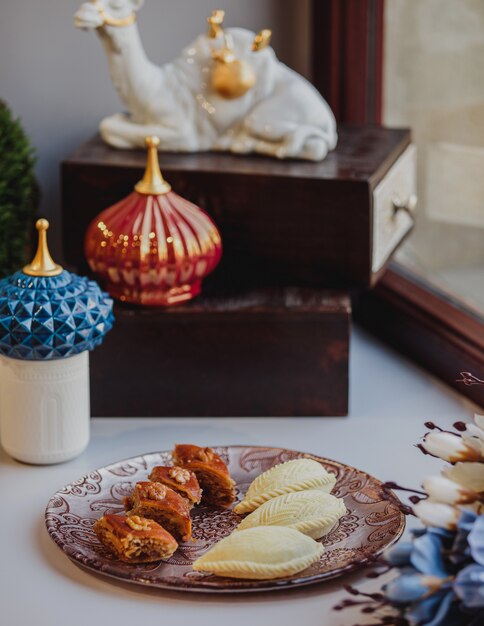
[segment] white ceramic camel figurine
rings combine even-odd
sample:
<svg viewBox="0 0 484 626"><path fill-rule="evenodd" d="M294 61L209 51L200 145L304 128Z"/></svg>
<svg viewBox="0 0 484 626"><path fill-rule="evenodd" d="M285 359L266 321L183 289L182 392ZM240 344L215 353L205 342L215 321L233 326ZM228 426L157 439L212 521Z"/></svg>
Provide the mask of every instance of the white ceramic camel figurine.
<svg viewBox="0 0 484 626"><path fill-rule="evenodd" d="M108 58L112 80L129 113L111 116L101 121L100 132L106 143L118 148L142 148L147 134L160 137L160 150L187 152L216 150L243 153L255 152L280 158L298 158L320 162L336 146L337 136L335 119L327 103L307 80L280 62L268 42L270 31L263 31L257 36L251 31L238 28L222 30L224 11L215 11L210 19L210 33L198 37L175 61L159 67L148 59L143 48L136 23L136 14L144 0L96 0L82 4L75 16L75 26L84 29L97 29ZM223 79L227 69L239 77L238 86L227 94L216 84L215 73Z"/></svg>

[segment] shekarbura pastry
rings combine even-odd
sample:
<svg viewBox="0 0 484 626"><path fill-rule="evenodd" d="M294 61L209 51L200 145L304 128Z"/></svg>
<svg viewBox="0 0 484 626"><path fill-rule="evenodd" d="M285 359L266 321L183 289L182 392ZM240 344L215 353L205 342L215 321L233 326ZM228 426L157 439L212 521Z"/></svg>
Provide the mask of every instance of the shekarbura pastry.
<svg viewBox="0 0 484 626"><path fill-rule="evenodd" d="M164 484L186 499L191 507L200 503L202 496L202 492L196 475L192 472L181 467L176 467L158 466L153 468L149 476L149 480L155 482Z"/></svg>
<svg viewBox="0 0 484 626"><path fill-rule="evenodd" d="M336 481L335 476L327 472L321 464L311 459L297 459L274 466L260 475L251 483L243 501L234 508L235 513L242 514L252 512L264 503L271 499L288 493L313 489L319 490L330 493Z"/></svg>
<svg viewBox="0 0 484 626"><path fill-rule="evenodd" d="M160 483L148 482L138 482L131 496L125 499L125 509L132 515L149 518L160 524L178 540L187 541L191 538L191 530L190 507L187 501L178 494L168 487Z"/></svg>
<svg viewBox="0 0 484 626"><path fill-rule="evenodd" d="M293 492L271 499L263 504L245 518L236 529L237 532L250 528L261 526L285 526L299 531L315 539L319 539L329 533L336 523L347 512L343 500L322 491L313 489L305 491Z"/></svg>
<svg viewBox="0 0 484 626"><path fill-rule="evenodd" d="M201 503L227 507L231 505L235 499L234 481L231 478L227 466L220 456L214 452L211 448L203 448L193 445L186 444L182 445L176 445L173 454L173 460L175 465L191 471L195 474L202 489L203 494Z"/></svg>
<svg viewBox="0 0 484 626"><path fill-rule="evenodd" d="M150 563L171 557L178 547L178 543L171 534L154 521L136 516L131 516L112 514L106 514L94 524L94 530L101 543L120 560L129 563Z"/></svg>
<svg viewBox="0 0 484 626"><path fill-rule="evenodd" d="M193 563L193 570L209 572L221 576L244 579L275 579L293 575L302 571L317 561L324 551L322 544L318 543L311 538L291 528L279 526L261 526L236 532L223 539Z"/></svg>

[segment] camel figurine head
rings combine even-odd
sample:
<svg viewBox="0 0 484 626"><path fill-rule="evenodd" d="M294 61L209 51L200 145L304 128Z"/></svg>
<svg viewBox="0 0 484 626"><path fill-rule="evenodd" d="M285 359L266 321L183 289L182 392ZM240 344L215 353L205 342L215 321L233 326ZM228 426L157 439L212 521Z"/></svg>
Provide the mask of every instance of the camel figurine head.
<svg viewBox="0 0 484 626"><path fill-rule="evenodd" d="M104 26L112 26L119 27L131 25L136 21L136 14L143 6L144 0L91 0L88 2L83 3L75 15L74 20L75 27L85 30L92 30L100 28Z"/></svg>

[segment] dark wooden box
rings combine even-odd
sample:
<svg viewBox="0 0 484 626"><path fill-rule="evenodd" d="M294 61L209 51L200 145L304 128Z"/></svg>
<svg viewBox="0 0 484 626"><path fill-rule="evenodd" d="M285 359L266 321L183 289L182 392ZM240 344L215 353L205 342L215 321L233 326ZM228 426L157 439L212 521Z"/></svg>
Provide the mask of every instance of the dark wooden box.
<svg viewBox="0 0 484 626"><path fill-rule="evenodd" d="M93 416L224 416L342 416L348 413L348 364L351 305L347 293L290 288L252 291L237 295L206 295L184 306L162 310L142 309L119 304L115 308L116 324L102 346L91 354L91 400Z"/></svg>
<svg viewBox="0 0 484 626"><path fill-rule="evenodd" d="M411 229L412 220L405 212L395 213L393 199L398 195L403 201L415 191L415 155L408 130L391 130L379 127L341 127L338 148L321 163L294 161L278 161L264 157L206 153L188 155L161 153L160 158L162 170L177 192L205 208L213 216L221 231L224 244L224 260L211 281L221 285L272 286L291 285L345 288L373 284L379 277L392 253ZM130 193L142 174L146 158L142 151L122 151L109 148L97 137L79 148L62 166L64 254L67 262L78 269L86 269L83 254L83 235L90 221L101 211Z"/></svg>

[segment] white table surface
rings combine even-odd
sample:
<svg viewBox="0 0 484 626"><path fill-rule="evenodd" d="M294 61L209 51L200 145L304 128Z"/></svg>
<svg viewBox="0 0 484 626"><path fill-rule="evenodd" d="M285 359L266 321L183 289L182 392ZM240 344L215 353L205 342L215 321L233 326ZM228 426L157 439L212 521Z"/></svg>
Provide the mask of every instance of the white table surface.
<svg viewBox="0 0 484 626"><path fill-rule="evenodd" d="M229 597L160 592L122 584L90 574L74 565L48 537L44 524L44 510L50 496L61 487L91 470L117 460L155 450L169 449L177 442L190 442L201 445L249 444L287 447L333 458L360 468L383 480L393 480L405 485L418 487L423 477L438 468L441 463L420 453L414 446L424 432L424 421L432 420L449 427L455 420L471 420L475 407L432 377L358 330L354 332L351 355L351 413L349 418L274 419L93 419L91 445L81 457L62 466L32 467L15 462L0 450L0 623L6 626L54 626L61 624L80 626L115 623L119 626L155 624L255 626L262 625L347 626L355 623L368 624L375 620L350 611L333 612L332 608L345 594L341 586L347 582L375 592L380 582L366 580L360 574L300 590Z"/></svg>

